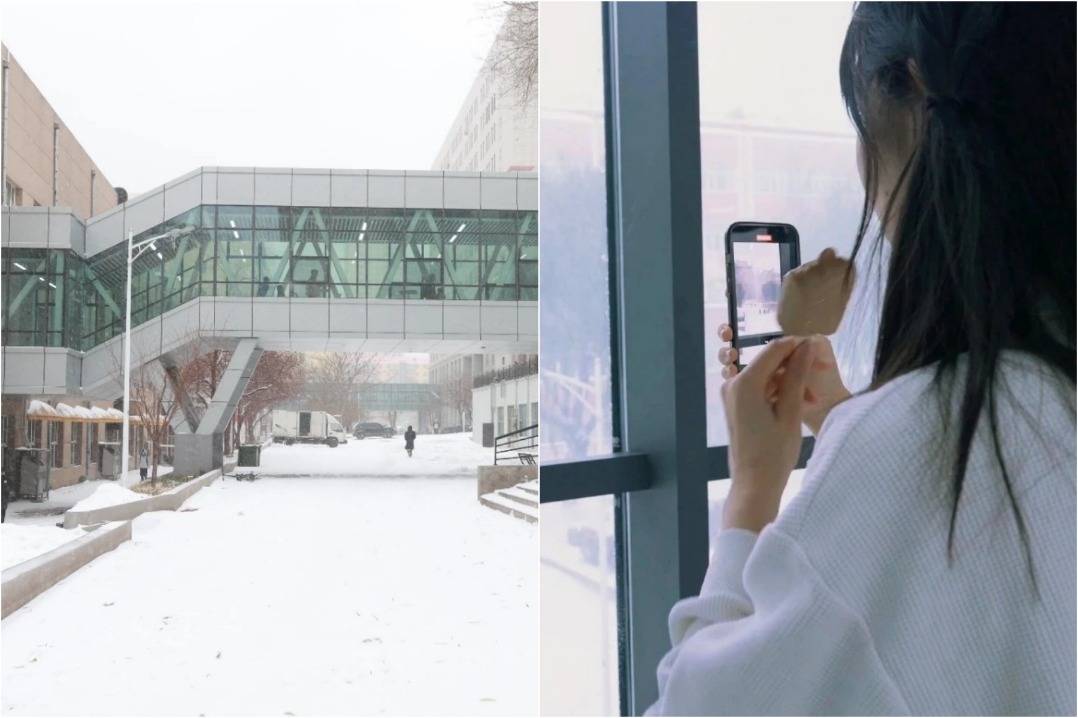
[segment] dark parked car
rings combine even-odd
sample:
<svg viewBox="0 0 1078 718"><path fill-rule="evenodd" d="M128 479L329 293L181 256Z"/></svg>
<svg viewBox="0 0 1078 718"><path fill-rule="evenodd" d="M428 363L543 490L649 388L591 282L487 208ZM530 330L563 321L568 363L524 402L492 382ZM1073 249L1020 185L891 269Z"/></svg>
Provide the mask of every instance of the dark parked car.
<svg viewBox="0 0 1078 718"><path fill-rule="evenodd" d="M396 429L377 422L363 422L355 425L353 429L353 435L358 439L363 439L369 437L381 437L390 438L396 435Z"/></svg>

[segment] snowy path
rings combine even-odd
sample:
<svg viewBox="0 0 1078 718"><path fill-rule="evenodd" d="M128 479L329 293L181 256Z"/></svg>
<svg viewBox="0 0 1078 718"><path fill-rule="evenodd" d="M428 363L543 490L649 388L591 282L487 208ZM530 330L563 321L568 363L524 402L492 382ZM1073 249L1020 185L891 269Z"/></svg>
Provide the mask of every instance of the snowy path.
<svg viewBox="0 0 1078 718"><path fill-rule="evenodd" d="M4 715L376 715L380 714L517 715L537 713L538 637L538 528L478 505L474 478L295 478L266 478L252 483L221 480L188 500L184 511L147 514L134 521L134 539L84 568L2 622L2 710Z"/></svg>
<svg viewBox="0 0 1078 718"><path fill-rule="evenodd" d="M465 433L446 435L421 435L416 438L414 455L409 459L404 449L403 437L354 439L333 449L323 445L272 445L263 449L261 457L261 466L252 470L263 476L397 476L401 477L430 476L466 476L475 481L477 465L493 463L493 449L474 444Z"/></svg>

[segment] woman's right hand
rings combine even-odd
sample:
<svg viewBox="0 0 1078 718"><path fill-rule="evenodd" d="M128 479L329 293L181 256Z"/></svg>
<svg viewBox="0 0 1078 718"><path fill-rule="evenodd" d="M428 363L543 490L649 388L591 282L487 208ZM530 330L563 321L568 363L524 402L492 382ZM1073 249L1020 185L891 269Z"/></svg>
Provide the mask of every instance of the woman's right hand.
<svg viewBox="0 0 1078 718"><path fill-rule="evenodd" d="M818 434L831 409L852 396L842 381L831 343L825 336L817 335L811 339L816 345L814 353L815 358L810 369L802 406L802 421L814 435ZM719 352L719 360L723 367L722 375L727 381L738 374L737 362L738 350L732 347L723 347ZM720 339L727 343L732 341L733 333L729 324L721 324L719 330ZM779 388L777 384L769 389L769 395L774 401L777 397ZM776 375L779 382L784 371L780 370Z"/></svg>

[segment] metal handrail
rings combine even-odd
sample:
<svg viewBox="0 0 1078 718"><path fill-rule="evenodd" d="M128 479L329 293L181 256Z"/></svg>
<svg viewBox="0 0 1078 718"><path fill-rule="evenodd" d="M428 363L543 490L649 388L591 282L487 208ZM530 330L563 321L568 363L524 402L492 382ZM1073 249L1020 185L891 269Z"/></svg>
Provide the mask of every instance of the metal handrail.
<svg viewBox="0 0 1078 718"><path fill-rule="evenodd" d="M504 434L495 438L495 449L494 464L504 463L508 460L516 460L523 464L534 464L538 453L539 439L538 423L533 425Z"/></svg>

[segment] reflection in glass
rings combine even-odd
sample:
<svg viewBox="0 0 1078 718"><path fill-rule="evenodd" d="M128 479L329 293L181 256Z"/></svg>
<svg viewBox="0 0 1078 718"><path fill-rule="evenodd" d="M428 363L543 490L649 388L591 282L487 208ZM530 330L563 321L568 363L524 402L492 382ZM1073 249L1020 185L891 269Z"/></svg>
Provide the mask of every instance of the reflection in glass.
<svg viewBox="0 0 1078 718"><path fill-rule="evenodd" d="M841 4L789 4L701 3L698 8L700 46L701 148L705 305L705 349L709 445L716 446L729 442L720 394L722 384L718 327L728 321L724 235L730 224L737 221L791 223L800 231L802 262L814 259L828 245L848 254L856 230L862 195L855 163L855 138L840 98L837 82L838 55L849 19L849 7ZM769 28L769 45L783 47L783 53L763 53L755 39L761 26ZM751 57L753 72L731 72L729 68L742 66Z"/></svg>
<svg viewBox="0 0 1078 718"><path fill-rule="evenodd" d="M618 670L618 641L613 496L606 496L543 505L542 514L540 581L541 669L541 713L545 715L619 715Z"/></svg>
<svg viewBox="0 0 1078 718"><path fill-rule="evenodd" d="M587 3L545 3L541 17L540 58L542 75L559 79L545 84L539 99L543 254L540 258L534 217L525 216L514 230L521 240L512 259L522 301L535 298L539 267L542 272L540 383L541 403L537 408L543 429L540 439L543 462L608 454L614 451L611 386L611 340L608 283L601 6ZM618 638L613 496L603 496L584 500L543 504L541 540L541 713L545 715L619 715ZM500 218L484 223L484 237L506 236L507 229ZM495 258L484 254L484 269L498 266Z"/></svg>

